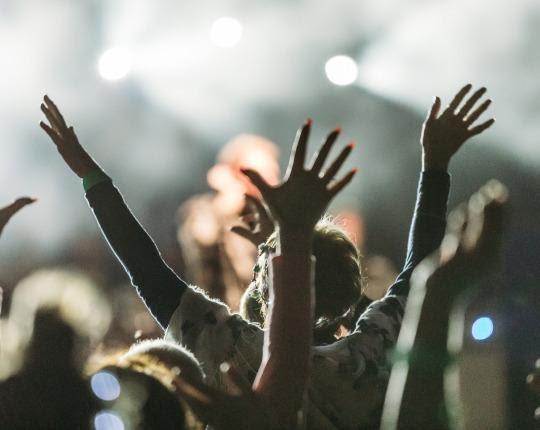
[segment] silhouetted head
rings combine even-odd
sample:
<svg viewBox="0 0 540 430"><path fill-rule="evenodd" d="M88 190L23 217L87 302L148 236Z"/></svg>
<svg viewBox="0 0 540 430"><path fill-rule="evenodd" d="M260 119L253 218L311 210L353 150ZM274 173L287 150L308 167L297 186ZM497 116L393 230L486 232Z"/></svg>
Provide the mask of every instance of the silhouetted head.
<svg viewBox="0 0 540 430"><path fill-rule="evenodd" d="M32 337L27 347L25 358L26 365L39 366L46 368L53 366L70 366L77 367L75 364L75 358L77 339L77 334L73 327L68 324L60 315L58 309L45 309L37 310L34 320Z"/></svg>
<svg viewBox="0 0 540 430"><path fill-rule="evenodd" d="M19 353L21 363L13 367L18 369L6 380L0 383L0 396L2 405L0 409L0 428L76 428L83 429L90 428L90 421L96 405L81 371L80 346L84 341L78 334L76 329L63 317L59 308L46 307L37 309L33 320L31 337L26 345L21 345ZM9 354L10 359L17 359L17 355Z"/></svg>

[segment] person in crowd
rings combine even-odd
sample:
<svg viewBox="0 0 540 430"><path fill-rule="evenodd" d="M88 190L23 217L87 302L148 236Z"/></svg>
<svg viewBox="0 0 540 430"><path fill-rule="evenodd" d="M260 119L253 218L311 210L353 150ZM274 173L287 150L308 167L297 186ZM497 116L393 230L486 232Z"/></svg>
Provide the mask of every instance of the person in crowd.
<svg viewBox="0 0 540 430"><path fill-rule="evenodd" d="M393 367L385 401L382 429L437 429L450 428L444 405L444 371L449 362L447 347L451 309L456 300L463 292L477 284L479 279L491 272L499 263L497 256L500 248L507 191L499 182L491 181L472 196L469 205L461 205L450 214L448 230L440 249L421 263L414 272L411 291L397 345L397 359Z"/></svg>
<svg viewBox="0 0 540 430"><path fill-rule="evenodd" d="M140 342L131 346L127 352L118 352L103 354L96 354L89 360L88 371L94 396L99 406L95 419L104 423L109 422L113 428L115 423L120 423L125 429L202 430L205 426L204 422L196 417L187 403L176 394L175 380L181 376L183 382L197 386L202 383L204 375L199 365L190 352L178 345L161 339L154 339ZM105 424L102 428L109 428Z"/></svg>
<svg viewBox="0 0 540 430"><path fill-rule="evenodd" d="M26 349L22 369L0 383L0 429L43 429L66 428L90 429L95 406L87 384L82 375L80 365L77 359L77 350L79 339L75 329L66 322L57 309L43 309L37 312L34 319L32 338Z"/></svg>
<svg viewBox="0 0 540 430"><path fill-rule="evenodd" d="M259 192L240 171L241 167L255 169L272 185L276 185L279 179L278 148L274 143L264 137L250 134L241 134L231 139L220 149L215 163L207 173L207 183L214 191L193 196L183 203L178 212L178 223L177 237L182 253L183 267L182 272L186 279L205 290L209 296L224 302L233 310L238 310L240 300L251 279L252 270L256 256L256 249L237 236L229 231L231 225L245 209L244 195L259 196Z"/></svg>
<svg viewBox="0 0 540 430"><path fill-rule="evenodd" d="M0 384L0 429L34 429L91 428L96 406L82 371L88 353L102 338L109 328L110 314L108 304L94 284L82 274L72 271L47 269L34 272L19 282L14 290L8 319L2 322L2 342L0 346L2 376L4 380Z"/></svg>
<svg viewBox="0 0 540 430"><path fill-rule="evenodd" d="M266 429L297 428L303 425L297 411L301 411L310 368L311 335L313 322L312 261L311 253L315 226L332 198L352 179L357 170L352 171L341 180L331 184L326 174L321 176L318 166L322 166L328 153L323 151L318 153L313 168L304 169L307 140L311 125L310 121L300 130L291 159L285 181L277 187L272 187L254 170L243 170L260 191L273 216L274 228L280 232L276 239L276 256L272 256L271 277L269 285L268 328L264 336L263 358L253 388L227 365L224 372L232 379L232 386L240 392L235 395L220 392L207 385L194 386L177 380L178 388L186 400L218 429L244 429L257 428ZM307 205L303 197L307 195L312 197ZM344 159L337 158L335 162L342 164ZM223 373L223 364L220 369Z"/></svg>
<svg viewBox="0 0 540 430"><path fill-rule="evenodd" d="M250 412L230 414L234 409L219 401L218 392L198 387L199 392L207 393L202 395L212 400L199 406L200 413L209 415L216 428L267 428L297 428L300 424L297 414L301 409L310 369L311 334L313 321L312 270L311 252L315 225L330 201L352 178L357 170L352 171L341 180L331 185L327 175L320 176L318 165L322 166L327 153L320 151L312 169L304 169L307 140L311 125L308 121L300 131L290 162L285 181L277 187L272 187L254 170L243 170L260 191L273 216L274 226L279 232L276 251L279 255L272 257L272 278L269 284L270 305L268 311L268 329L265 333L263 357L252 391L236 377L236 388L241 390L240 396L225 397L233 405L245 405ZM192 396L182 383L179 387L192 402L197 402L197 396ZM301 197L312 196L309 204ZM219 413L223 408L228 410L225 416ZM344 163L338 156L337 162Z"/></svg>
<svg viewBox="0 0 540 430"><path fill-rule="evenodd" d="M246 175L252 175L274 214L277 225L280 229L279 243L280 255L272 259L278 286L274 291L273 311L269 310L269 319L274 329L265 332L265 356L255 387L268 402L274 411L277 421L286 426L292 425L296 419L296 413L301 407L309 370L311 343L312 311L311 282L311 237L314 225L323 213L331 198L351 180L356 171L352 171L341 180L331 185L328 185L353 148L347 146L331 166L332 175L319 177L320 168L307 171L303 169L308 134L311 127L310 121L300 131L296 148L291 159L291 166L285 182L277 188L272 188L256 172L245 170ZM305 205L300 197L312 193L311 205ZM318 164L322 166L329 151L320 153L321 160ZM291 293L286 289L287 285L294 285L295 289ZM292 381L298 381L287 389L282 389Z"/></svg>
<svg viewBox="0 0 540 430"><path fill-rule="evenodd" d="M384 298L371 304L357 321L355 332L334 344L314 348L312 377L309 389L308 428L355 428L377 422L386 386L384 378L387 367L385 352L395 343L409 289L409 279L414 267L440 244L445 228L446 203L449 186L448 165L452 157L465 141L493 125L493 119L475 126L475 122L490 104L490 99L476 106L486 89L477 90L462 106L464 98L472 88L467 84L439 116L440 99L436 99L424 125L422 136L423 167L404 269ZM167 337L184 345L192 351L203 367L208 382L214 386L223 386L219 365L229 360L248 382L255 380L262 358L264 331L259 327L230 312L225 305L209 298L196 288L190 287L167 267L154 244L132 215L110 179L80 145L72 127L68 127L55 105L47 96L42 108L50 124L40 123L42 127L52 139L67 164L83 181L89 202L107 240L131 276L132 282L160 325L167 329ZM330 134L315 159L311 171L321 172L325 160L339 134L338 129ZM268 278L269 255L273 252L272 245L259 250L262 260L259 292L263 298ZM353 148L348 145L321 176L329 182ZM257 186L262 183L257 174L247 170L246 174ZM333 295L333 283L327 283L324 294ZM315 291L323 291L318 285L318 272L315 276ZM324 298L317 295L317 301L324 303ZM334 268L327 267L329 274L334 273ZM301 199L305 205L311 197Z"/></svg>

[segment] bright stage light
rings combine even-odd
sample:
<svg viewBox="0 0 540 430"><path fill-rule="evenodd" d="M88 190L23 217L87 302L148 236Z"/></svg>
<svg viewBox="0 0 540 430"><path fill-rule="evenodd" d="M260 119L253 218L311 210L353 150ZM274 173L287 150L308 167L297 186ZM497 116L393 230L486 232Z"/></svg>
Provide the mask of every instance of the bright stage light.
<svg viewBox="0 0 540 430"><path fill-rule="evenodd" d="M94 426L95 430L125 430L125 426L122 419L115 413L111 411L103 411L96 414L94 421Z"/></svg>
<svg viewBox="0 0 540 430"><path fill-rule="evenodd" d="M488 317L482 317L475 320L472 326L472 330L471 331L472 335L475 340L484 340L488 338L492 335L494 328L493 321Z"/></svg>
<svg viewBox="0 0 540 430"><path fill-rule="evenodd" d="M91 381L91 386L92 390L97 397L101 399L106 401L110 401L114 400L119 397L121 390L120 384L117 378L113 374L109 372L101 371L92 376Z"/></svg>
<svg viewBox="0 0 540 430"><path fill-rule="evenodd" d="M231 48L238 44L242 36L243 30L242 24L237 19L230 17L220 17L213 24L210 33L210 39L215 45L224 48Z"/></svg>
<svg viewBox="0 0 540 430"><path fill-rule="evenodd" d="M325 63L325 70L327 77L333 84L341 86L352 84L357 79L358 73L358 67L355 61L350 57L343 55L339 55L331 58Z"/></svg>
<svg viewBox="0 0 540 430"><path fill-rule="evenodd" d="M103 53L99 60L98 69L101 76L102 77L107 80L117 80L126 76L132 68L132 59L130 54L121 48L112 48Z"/></svg>

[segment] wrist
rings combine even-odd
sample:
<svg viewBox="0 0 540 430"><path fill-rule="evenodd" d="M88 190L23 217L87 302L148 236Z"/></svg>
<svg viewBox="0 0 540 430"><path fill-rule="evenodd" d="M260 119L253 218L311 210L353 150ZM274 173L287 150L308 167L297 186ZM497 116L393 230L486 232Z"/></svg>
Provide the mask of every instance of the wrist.
<svg viewBox="0 0 540 430"><path fill-rule="evenodd" d="M449 162L451 160L445 159L437 159L428 155L423 154L422 161L422 171L431 170L435 170L442 171L446 172L448 170Z"/></svg>
<svg viewBox="0 0 540 430"><path fill-rule="evenodd" d="M100 183L104 182L111 179L97 166L95 168L87 172L82 178L83 187L86 193L92 188Z"/></svg>
<svg viewBox="0 0 540 430"><path fill-rule="evenodd" d="M92 164L79 169L76 173L81 179L83 179L89 175L91 175L95 172L101 170L97 164Z"/></svg>
<svg viewBox="0 0 540 430"><path fill-rule="evenodd" d="M278 243L277 252L282 255L300 255L311 254L311 250L313 231L312 229L307 229L299 228L291 229L279 227L276 227L278 234Z"/></svg>

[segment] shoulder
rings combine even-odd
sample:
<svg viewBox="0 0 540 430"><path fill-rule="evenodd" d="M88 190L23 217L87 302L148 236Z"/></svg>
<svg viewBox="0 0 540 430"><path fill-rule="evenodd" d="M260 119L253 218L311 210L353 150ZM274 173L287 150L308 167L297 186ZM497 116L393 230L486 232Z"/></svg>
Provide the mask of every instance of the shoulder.
<svg viewBox="0 0 540 430"><path fill-rule="evenodd" d="M193 287L184 293L180 303L173 315L166 332L166 338L179 343L191 351L200 363L208 378L208 382L214 385L219 383L219 366L226 361L236 367L246 378L251 379L251 370L255 368L255 373L261 361L264 333L261 328L245 320L239 315L231 312L228 306L218 300L211 299L200 289Z"/></svg>

